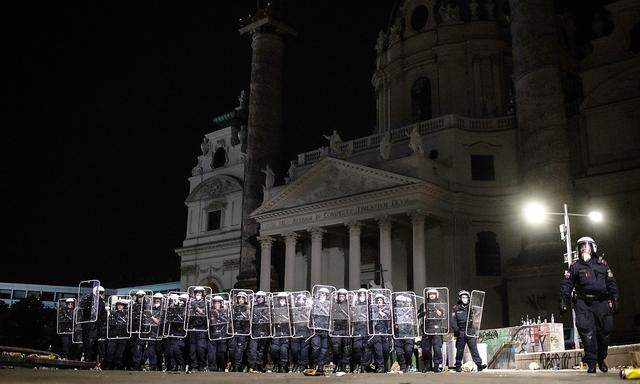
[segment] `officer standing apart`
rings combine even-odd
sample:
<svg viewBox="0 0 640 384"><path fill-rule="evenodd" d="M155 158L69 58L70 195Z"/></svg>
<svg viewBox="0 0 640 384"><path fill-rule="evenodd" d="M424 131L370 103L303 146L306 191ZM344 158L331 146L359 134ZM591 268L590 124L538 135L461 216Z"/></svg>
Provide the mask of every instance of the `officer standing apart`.
<svg viewBox="0 0 640 384"><path fill-rule="evenodd" d="M453 312L451 320L451 326L454 331L456 338L456 356L455 369L458 373L462 371L461 367L465 346L468 346L473 360L477 367L478 373L487 367L483 364L477 348L477 338L467 336L466 333L469 308L470 295L468 291L462 289L458 294L458 302L453 308Z"/></svg>
<svg viewBox="0 0 640 384"><path fill-rule="evenodd" d="M577 242L577 252L579 256L565 273L561 286L561 312L569 311L569 302L573 301L575 316L576 326L584 347L584 355L583 362L587 364L589 373L596 373L596 361L601 372L607 372L608 368L604 361L608 354L609 335L613 328L613 314L618 312L618 288L612 272L606 261L598 257L596 242L590 237L582 237Z"/></svg>

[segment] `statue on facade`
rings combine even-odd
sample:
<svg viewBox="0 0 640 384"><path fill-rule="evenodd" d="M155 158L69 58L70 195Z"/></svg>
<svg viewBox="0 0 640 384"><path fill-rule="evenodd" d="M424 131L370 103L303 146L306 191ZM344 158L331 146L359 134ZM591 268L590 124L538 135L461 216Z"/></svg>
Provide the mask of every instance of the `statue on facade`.
<svg viewBox="0 0 640 384"><path fill-rule="evenodd" d="M387 45L387 36L384 30L380 30L376 43L375 48L378 54L379 54L386 49Z"/></svg>
<svg viewBox="0 0 640 384"><path fill-rule="evenodd" d="M269 198L271 189L272 189L275 183L275 174L273 170L272 170L268 164L265 169L261 170L261 172L265 174L265 184L263 187L263 200L265 201Z"/></svg>
<svg viewBox="0 0 640 384"><path fill-rule="evenodd" d="M200 146L202 153L203 156L206 156L210 151L210 143L209 139L205 136L203 139L203 141Z"/></svg>
<svg viewBox="0 0 640 384"><path fill-rule="evenodd" d="M330 136L324 135L322 136L329 141L329 146L331 155L332 154L339 154L340 152L340 148L342 144L342 140L340 136L335 129L333 132Z"/></svg>
<svg viewBox="0 0 640 384"><path fill-rule="evenodd" d="M480 19L480 17L479 10L480 6L477 1L478 0L472 0L469 5L469 7L471 15L471 19L472 21L476 21Z"/></svg>
<svg viewBox="0 0 640 384"><path fill-rule="evenodd" d="M295 161L291 159L290 164L290 165L288 169L288 177L285 178L285 183L288 184L294 181L296 177L296 171L297 165Z"/></svg>
<svg viewBox="0 0 640 384"><path fill-rule="evenodd" d="M390 156L391 148L391 136L389 131L387 131L382 137L379 145L380 155L383 160L388 160Z"/></svg>
<svg viewBox="0 0 640 384"><path fill-rule="evenodd" d="M413 127L413 128L409 134L409 146L415 155L416 154L424 155L424 151L421 136L417 125Z"/></svg>
<svg viewBox="0 0 640 384"><path fill-rule="evenodd" d="M496 6L493 0L487 0L486 4L485 2L485 7L487 15L487 20L494 20L495 18L495 8Z"/></svg>
<svg viewBox="0 0 640 384"><path fill-rule="evenodd" d="M248 104L245 90L242 90L238 98L238 102L239 104L237 108L236 106L236 110L246 110L247 108L247 104Z"/></svg>

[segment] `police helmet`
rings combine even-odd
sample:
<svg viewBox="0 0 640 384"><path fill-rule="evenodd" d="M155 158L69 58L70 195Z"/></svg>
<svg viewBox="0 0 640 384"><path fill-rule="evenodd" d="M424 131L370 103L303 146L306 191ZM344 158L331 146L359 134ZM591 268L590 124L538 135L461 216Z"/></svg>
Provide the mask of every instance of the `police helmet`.
<svg viewBox="0 0 640 384"><path fill-rule="evenodd" d="M158 292L159 293L155 293L153 296L154 299L161 299L163 298L163 294Z"/></svg>
<svg viewBox="0 0 640 384"><path fill-rule="evenodd" d="M146 294L144 290L139 290L136 292L136 296L144 296Z"/></svg>
<svg viewBox="0 0 640 384"><path fill-rule="evenodd" d="M217 295L213 297L212 300L213 301L217 301L222 302L223 300L223 298L221 296Z"/></svg>
<svg viewBox="0 0 640 384"><path fill-rule="evenodd" d="M597 245L593 238L586 236L578 239L576 245L578 251L579 253L580 246L584 244L588 244L591 248L593 254L595 255L597 252Z"/></svg>
<svg viewBox="0 0 640 384"><path fill-rule="evenodd" d="M68 298L64 301L67 303L75 303L75 299L73 298Z"/></svg>

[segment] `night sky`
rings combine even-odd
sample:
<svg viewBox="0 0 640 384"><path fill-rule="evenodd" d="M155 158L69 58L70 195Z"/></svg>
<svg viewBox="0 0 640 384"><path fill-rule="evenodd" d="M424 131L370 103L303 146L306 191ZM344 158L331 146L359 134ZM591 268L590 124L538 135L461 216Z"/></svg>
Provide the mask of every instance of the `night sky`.
<svg viewBox="0 0 640 384"><path fill-rule="evenodd" d="M186 210L183 202L188 192L187 178L195 164L203 134L212 131L211 118L235 108L240 91L249 87L251 44L238 34L238 19L253 11L255 1L231 1L195 2L14 2L4 11L5 35L4 61L10 63L4 79L11 100L3 126L2 193L4 197L1 281L76 285L80 279L98 278L108 287L179 280L179 258L172 250L180 246L185 234ZM285 61L285 114L286 158L325 144L320 135L337 128L345 139L368 134L374 125L374 103L371 76L375 67L374 46L378 31L385 24L393 2L297 1L287 10L299 37L288 43Z"/></svg>
<svg viewBox="0 0 640 384"><path fill-rule="evenodd" d="M255 0L193 2L13 2L4 6L4 35L5 89L11 101L4 119L2 160L3 229L0 281L75 285L81 279L98 278L108 287L179 280L179 258L172 250L180 246L185 234L187 178L195 164L203 134L212 131L211 118L235 108L240 91L249 87L251 44L238 34L238 20L254 10ZM326 144L320 135L336 128L345 140L370 133L374 125L375 107L371 77L375 68L375 41L379 30L386 24L393 0L379 1L293 1L288 7L288 19L300 36L286 44L284 82L284 109L285 159ZM575 8L584 13L585 5L599 2L590 0Z"/></svg>

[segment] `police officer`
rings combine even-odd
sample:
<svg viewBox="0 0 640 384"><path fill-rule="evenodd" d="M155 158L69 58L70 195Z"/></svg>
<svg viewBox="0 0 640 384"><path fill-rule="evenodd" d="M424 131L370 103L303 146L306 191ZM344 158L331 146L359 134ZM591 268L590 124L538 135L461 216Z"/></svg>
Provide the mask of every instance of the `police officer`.
<svg viewBox="0 0 640 384"><path fill-rule="evenodd" d="M232 370L236 372L242 372L244 369L244 359L249 337L245 335L250 333L250 318L248 318L246 314L250 312L248 300L248 295L244 292L239 292L236 296L236 308L233 313L233 329L236 334L233 338L230 348L230 354L232 357ZM237 333L244 334L239 336Z"/></svg>
<svg viewBox="0 0 640 384"><path fill-rule="evenodd" d="M104 369L115 369L120 370L124 369L124 354L129 336L130 336L128 327L129 317L129 313L126 307L129 304L123 299L118 299L115 304L115 310L111 311L109 315L107 351L104 367Z"/></svg>
<svg viewBox="0 0 640 384"><path fill-rule="evenodd" d="M226 366L227 340L228 334L228 313L224 306L224 301L223 297L219 295L215 295L211 300L211 308L209 314L210 321L209 330L208 353L207 351L208 367L210 372L214 372L218 371L223 372Z"/></svg>
<svg viewBox="0 0 640 384"><path fill-rule="evenodd" d="M386 364L388 360L390 348L390 342L388 334L391 332L391 312L389 307L386 302L386 298L382 293L377 293L374 298L375 306L372 306L372 310L378 313L371 313L371 318L372 328L374 336L370 337L370 342L373 352L374 364L376 369L376 373L384 373L388 371Z"/></svg>
<svg viewBox="0 0 640 384"><path fill-rule="evenodd" d="M315 315L312 312L314 326L321 329L316 329L314 335L311 340L312 358L317 372L323 372L326 361L326 357L329 346L329 338L327 329L329 329L329 316ZM328 308L329 306L329 290L322 286L318 291L316 299L317 303L314 302L313 306L322 306Z"/></svg>
<svg viewBox="0 0 640 384"><path fill-rule="evenodd" d="M458 373L462 371L461 367L465 346L468 346L470 352L473 360L477 367L478 373L487 367L483 364L478 352L477 345L477 338L467 336L466 333L469 308L470 295L468 291L462 289L458 294L458 302L453 308L453 312L451 318L451 326L456 337L456 356L455 369Z"/></svg>
<svg viewBox="0 0 640 384"><path fill-rule="evenodd" d="M310 343L309 339L312 335L312 331L308 326L308 321L302 322L294 322L292 326L294 328L293 332L294 336L291 340L291 355L293 367L292 372L301 372L308 368L309 358L309 349ZM299 312L307 313L308 304L306 294L301 292L296 295L293 306L294 306L294 311ZM296 318L294 315L294 321Z"/></svg>
<svg viewBox="0 0 640 384"><path fill-rule="evenodd" d="M340 372L349 372L350 368L349 364L351 357L352 340L349 336L349 320L348 317L344 319L332 319L333 325L333 334L337 336L331 337L332 352L333 356L334 365L333 373ZM339 288L336 293L336 298L333 304L343 308L348 314L348 303L347 299L348 291L343 288Z"/></svg>
<svg viewBox="0 0 640 384"><path fill-rule="evenodd" d="M425 327L428 333L436 333L445 332L442 328L446 328L447 324L442 324L443 320L445 323L448 310L445 304L440 304L440 299L438 290L434 288L429 288L426 293L426 304L419 309L419 317L424 317L423 321L426 322L423 332L421 341L422 357L424 363L423 372L433 371L437 373L442 372L443 368L442 346L443 342L443 335L428 334L424 332Z"/></svg>
<svg viewBox="0 0 640 384"><path fill-rule="evenodd" d="M193 297L190 297L188 304L189 307L188 312L189 313L188 320L189 352L190 364L189 369L204 371L207 366L207 337L206 333L207 329L205 302L204 293L205 295L205 287L199 286L194 288L193 293Z"/></svg>
<svg viewBox="0 0 640 384"><path fill-rule="evenodd" d="M289 372L289 344L290 340L289 337L274 337L277 336L281 336L290 335L290 322L273 323L273 334L274 336L271 342L270 349L271 358L274 365L273 372L284 373ZM288 311L287 300L288 296L286 292L279 292L276 297L274 308L279 308L283 311L287 311L287 317L288 315Z"/></svg>
<svg viewBox="0 0 640 384"><path fill-rule="evenodd" d="M606 261L598 257L596 242L590 237L582 237L577 242L577 251L579 258L572 263L561 284L561 312L567 312L574 288L575 292L573 300L577 328L584 347L585 354L583 360L587 364L589 373L596 373L596 361L601 372L607 372L608 368L604 361L608 354L609 335L613 328L613 319L611 315L618 312L618 288L612 272Z"/></svg>
<svg viewBox="0 0 640 384"><path fill-rule="evenodd" d="M402 372L407 373L409 372L412 366L412 361L414 345L414 338L396 338L394 341L394 350L395 350L398 363ZM412 299L406 295L402 294L395 295L395 308L405 308L412 307ZM415 322L412 324L396 324L397 333L401 335L408 335L415 334Z"/></svg>
<svg viewBox="0 0 640 384"><path fill-rule="evenodd" d="M64 333L60 335L61 343L61 356L65 359L74 359L75 357L72 334L73 330L73 316L75 309L75 298L67 298L65 301L64 308L59 309L60 313L59 324L59 331Z"/></svg>
<svg viewBox="0 0 640 384"><path fill-rule="evenodd" d="M354 365L352 371L355 372L364 373L371 362L371 350L369 342L368 329L368 323L366 314L368 313L368 302L367 297L368 291L364 288L357 289L357 296L353 305L354 306L353 313L360 314L366 317L362 318L352 319L352 336L352 352ZM365 320L363 321L354 321L356 320Z"/></svg>
<svg viewBox="0 0 640 384"><path fill-rule="evenodd" d="M270 326L269 322L259 324L255 321L258 316L262 316L268 306L266 299L266 292L262 291L255 292L255 301L253 304L253 314L254 318L251 328L252 337L249 342L247 356L250 369L250 372L266 372L264 365L267 349L270 343L269 338L261 337L270 334Z"/></svg>
<svg viewBox="0 0 640 384"><path fill-rule="evenodd" d="M84 323L82 327L82 335L84 360L88 362L96 362L96 357L99 325L106 321L106 314L104 298L105 290L101 285L93 289L95 290L92 295L86 295L85 297L81 298L80 305L82 309L83 321L87 321L91 316L91 309L93 305L94 295L99 294L98 307L98 316L97 321L93 322Z"/></svg>
<svg viewBox="0 0 640 384"><path fill-rule="evenodd" d="M167 338L165 356L168 367L173 371L182 371L184 368L184 357L182 349L184 346L183 336L187 333L184 328L185 320L184 316L187 303L189 298L188 294L184 293L179 295L174 294L169 297L169 302L167 310L167 333L170 337Z"/></svg>
<svg viewBox="0 0 640 384"><path fill-rule="evenodd" d="M162 293L155 293L152 298L153 302L150 315L150 330L149 334L150 338L156 337L161 335L162 305L163 296ZM150 370L162 371L162 341L159 337L154 340L147 340L147 344L143 360L149 359Z"/></svg>
<svg viewBox="0 0 640 384"><path fill-rule="evenodd" d="M132 332L130 341L131 367L132 370L142 370L142 362L145 341L140 339L141 324L144 299L146 293L142 290L138 290L132 298L133 299L131 315L132 316L131 323L131 328Z"/></svg>

